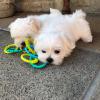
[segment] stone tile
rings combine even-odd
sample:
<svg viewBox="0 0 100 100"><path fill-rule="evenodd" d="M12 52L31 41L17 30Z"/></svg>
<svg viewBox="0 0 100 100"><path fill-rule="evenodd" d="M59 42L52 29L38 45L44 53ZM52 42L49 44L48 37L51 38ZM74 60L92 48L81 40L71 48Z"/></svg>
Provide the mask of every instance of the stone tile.
<svg viewBox="0 0 100 100"><path fill-rule="evenodd" d="M86 94L83 98L83 100L100 100L100 73L99 71L96 77L92 83Z"/></svg>

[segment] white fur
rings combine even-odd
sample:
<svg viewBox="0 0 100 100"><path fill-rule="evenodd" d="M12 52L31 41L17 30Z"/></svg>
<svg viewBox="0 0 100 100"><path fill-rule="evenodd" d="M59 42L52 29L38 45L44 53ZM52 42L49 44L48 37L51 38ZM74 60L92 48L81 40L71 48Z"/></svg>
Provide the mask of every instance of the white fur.
<svg viewBox="0 0 100 100"><path fill-rule="evenodd" d="M53 60L52 64L58 65L61 64L64 58L70 55L70 54L75 47L76 46L76 42L80 39L81 39L85 42L92 42L92 37L89 25L85 18L86 14L81 10L78 10L71 15L61 15L55 16L51 18L51 17L45 21L43 26L40 31L40 35L35 39L35 49L38 55L39 60L43 62L46 62L47 60L47 58L52 58ZM60 50L60 52L59 54L55 54L55 50ZM47 52L45 53L43 53L42 50L45 51Z"/></svg>
<svg viewBox="0 0 100 100"><path fill-rule="evenodd" d="M35 17L37 16L33 17L35 16L29 16L25 18L19 18L17 19L9 25L11 36L13 39L14 37L14 43L19 47L20 47L22 42L28 37L34 38L38 33L38 31L40 28L40 23ZM47 15L41 15L42 17L43 20L43 17L47 17Z"/></svg>
<svg viewBox="0 0 100 100"><path fill-rule="evenodd" d="M61 15L60 11L59 11L55 9L50 8L50 14L36 15L33 16L33 15L25 17L26 18L18 18L13 22L9 25L9 29L10 29L11 36L14 40L14 43L19 47L21 47L21 43L25 41L24 40L28 37L31 37L33 40L38 34L38 32L43 25L41 25L45 22L46 18L47 20L49 16L53 16L52 17L57 15Z"/></svg>

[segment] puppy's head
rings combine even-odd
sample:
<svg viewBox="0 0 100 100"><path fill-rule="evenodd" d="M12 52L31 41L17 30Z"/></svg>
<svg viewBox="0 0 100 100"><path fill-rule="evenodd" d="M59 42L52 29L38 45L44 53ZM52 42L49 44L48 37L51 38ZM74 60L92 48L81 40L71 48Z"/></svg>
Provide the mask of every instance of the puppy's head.
<svg viewBox="0 0 100 100"><path fill-rule="evenodd" d="M37 52L39 60L43 62L46 62L51 63L56 65L60 65L62 62L64 58L65 57L69 55L74 47L76 46L73 44L62 35L58 34L54 34L50 33L52 34L42 34L38 36L35 40L35 51Z"/></svg>

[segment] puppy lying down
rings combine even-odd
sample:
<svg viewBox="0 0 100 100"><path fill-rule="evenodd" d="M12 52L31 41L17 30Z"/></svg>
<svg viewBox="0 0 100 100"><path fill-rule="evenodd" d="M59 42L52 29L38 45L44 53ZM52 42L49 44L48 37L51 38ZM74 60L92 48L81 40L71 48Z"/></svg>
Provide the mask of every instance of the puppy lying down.
<svg viewBox="0 0 100 100"><path fill-rule="evenodd" d="M27 37L31 37L34 41L34 47L36 52L37 52L39 60L43 62L48 62L57 65L61 64L64 58L70 55L74 48L75 48L76 44L76 42L80 39L81 39L85 42L92 42L92 36L89 24L86 20L86 14L81 10L75 10L77 11L70 15L62 15L60 11L56 9L50 9L50 14L43 15L37 16L29 16L25 18L19 18L15 20L15 21L11 23L9 27L10 29L11 37L14 38L14 43L19 47L21 47L24 41Z"/></svg>

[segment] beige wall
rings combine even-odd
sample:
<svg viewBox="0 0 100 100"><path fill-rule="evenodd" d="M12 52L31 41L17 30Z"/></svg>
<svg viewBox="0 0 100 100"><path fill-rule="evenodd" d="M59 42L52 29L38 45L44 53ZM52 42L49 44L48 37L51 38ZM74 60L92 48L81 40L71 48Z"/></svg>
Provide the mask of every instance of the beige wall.
<svg viewBox="0 0 100 100"><path fill-rule="evenodd" d="M17 10L20 11L29 11L36 12L45 11L43 12L49 11L50 6L52 8L56 8L60 10L64 9L63 8L63 0L59 0L59 3L58 0L16 0L15 4L16 3Z"/></svg>
<svg viewBox="0 0 100 100"><path fill-rule="evenodd" d="M71 2L71 9L73 10L81 8L87 12L90 13L100 13L100 0L70 0Z"/></svg>

